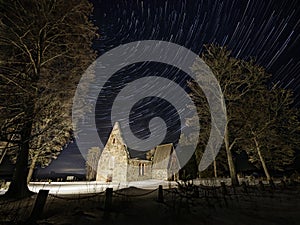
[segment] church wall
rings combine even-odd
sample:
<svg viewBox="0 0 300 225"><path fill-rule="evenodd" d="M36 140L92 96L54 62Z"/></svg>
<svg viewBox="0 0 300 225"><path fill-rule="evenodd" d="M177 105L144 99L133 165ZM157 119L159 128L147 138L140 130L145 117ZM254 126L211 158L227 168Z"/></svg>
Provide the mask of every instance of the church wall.
<svg viewBox="0 0 300 225"><path fill-rule="evenodd" d="M164 180L168 180L168 170L166 169L152 169L152 179Z"/></svg>
<svg viewBox="0 0 300 225"><path fill-rule="evenodd" d="M128 164L127 175L127 180L128 182L133 181L147 180L152 178L152 162L147 160L130 159Z"/></svg>
<svg viewBox="0 0 300 225"><path fill-rule="evenodd" d="M96 180L99 181L110 182L127 182L127 171L128 157L128 153L126 147L122 142L122 141L118 135L118 129L113 130L107 143L102 153L98 164L98 168Z"/></svg>

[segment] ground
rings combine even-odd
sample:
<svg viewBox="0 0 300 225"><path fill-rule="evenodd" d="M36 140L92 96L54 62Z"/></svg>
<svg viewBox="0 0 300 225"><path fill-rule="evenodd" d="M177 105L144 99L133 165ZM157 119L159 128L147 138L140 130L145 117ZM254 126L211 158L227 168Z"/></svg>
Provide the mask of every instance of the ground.
<svg viewBox="0 0 300 225"><path fill-rule="evenodd" d="M108 186L94 182L90 183L58 184L31 184L30 189L36 191L42 187L49 189L51 193L48 197L43 213L37 223L42 225L61 224L59 225L76 224L137 224L142 225L170 224L225 225L290 225L299 224L300 218L300 184L286 184L276 183L275 189L269 186L262 187L258 184L243 186L234 189L227 186L226 190L219 186L206 186L195 183L182 184L176 187L174 183L163 182L155 180L145 182L132 183L125 187L111 185L114 189L111 208L105 205L105 192L101 192ZM29 216L35 201L36 195L21 201L14 201L0 200L0 224L11 224L18 221L25 221ZM163 202L158 201L158 185L163 185ZM74 190L81 190L81 194L73 194ZM139 187L132 187L134 185Z"/></svg>

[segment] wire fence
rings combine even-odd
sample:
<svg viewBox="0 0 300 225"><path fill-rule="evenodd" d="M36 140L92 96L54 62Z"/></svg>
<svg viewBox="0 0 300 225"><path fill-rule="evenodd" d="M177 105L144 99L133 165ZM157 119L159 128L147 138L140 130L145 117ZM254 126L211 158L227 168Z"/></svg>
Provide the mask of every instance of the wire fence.
<svg viewBox="0 0 300 225"><path fill-rule="evenodd" d="M72 201L77 200L75 201L81 200L94 198L100 196L104 196L104 192L101 192L93 194L77 195L69 197L55 194L49 194L49 196L54 198L68 201Z"/></svg>
<svg viewBox="0 0 300 225"><path fill-rule="evenodd" d="M292 197L300 199L300 193L299 182L288 182L282 181L275 184L267 184L260 182L255 185L248 185L245 181L239 187L227 186L224 182L219 186L206 186L202 184L196 184L192 182L178 182L176 187L171 187L163 189L162 186L151 190L132 188L119 189L112 191L110 195L104 190L100 192L85 194L64 195L60 194L49 194L44 209L44 215L51 215L60 210L67 212L86 207L90 207L91 201L95 205L102 211L108 210L104 207L110 204L111 210L123 201L150 196L152 200L163 203L168 210L172 210L177 212L184 208L189 211L192 206L199 205L210 208L221 207L240 207L242 202L251 204L257 202L257 199L268 199L268 201L274 201L274 204L278 202L284 201ZM29 216L36 200L36 195L20 201L16 199L14 200L0 200L0 223L23 221ZM73 207L65 207L70 204Z"/></svg>
<svg viewBox="0 0 300 225"><path fill-rule="evenodd" d="M149 195L157 191L158 189L159 188L149 191L145 192L147 193L137 194L133 194L121 193L124 191L115 191L112 193L116 196L122 196L130 198L135 197L141 197Z"/></svg>

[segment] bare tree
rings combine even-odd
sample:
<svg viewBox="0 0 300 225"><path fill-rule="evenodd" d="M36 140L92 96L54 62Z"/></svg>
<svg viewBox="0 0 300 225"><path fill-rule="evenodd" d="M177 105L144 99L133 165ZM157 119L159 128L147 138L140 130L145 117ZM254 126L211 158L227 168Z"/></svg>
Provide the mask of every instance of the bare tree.
<svg viewBox="0 0 300 225"><path fill-rule="evenodd" d="M96 178L97 173L96 168L97 170L98 163L101 153L99 147L94 147L90 148L87 155L86 166L86 178L88 181L95 180Z"/></svg>
<svg viewBox="0 0 300 225"><path fill-rule="evenodd" d="M244 138L243 133L244 125L240 118L240 111L242 110L240 106L244 102L244 97L253 91L257 91L261 89L269 76L261 67L255 66L254 61L245 61L234 58L230 56L231 53L226 48L213 45L206 46L206 51L202 54L202 58L211 69L219 82L225 99L227 114L227 121L224 138L224 146L226 151L227 159L231 180L233 185L238 185L237 175L233 158L232 152L238 141ZM189 85L192 90L192 95L198 104L198 108L199 118L202 118L208 122L209 112L205 106L205 96L198 86L193 81ZM197 69L197 64L192 69L197 73L201 73L201 69ZM202 137L203 140L207 140L207 135Z"/></svg>
<svg viewBox="0 0 300 225"><path fill-rule="evenodd" d="M0 1L0 8L1 19L0 26L0 46L3 52L0 57L0 88L1 140L10 144L12 150L17 151L16 166L12 182L6 194L13 197L23 197L30 194L27 185L28 162L30 149L40 149L44 144L44 138L38 138L41 134L50 137L49 134L60 135L53 130L59 129L59 118L64 114L70 115L70 103L81 74L96 56L91 48L91 42L95 35L95 29L88 19L92 6L87 0L72 0L68 1L56 0L14 0L6 2ZM51 116L45 112L54 109L50 103L61 105L63 110L55 110Z"/></svg>
<svg viewBox="0 0 300 225"><path fill-rule="evenodd" d="M258 166L263 168L267 180L272 180L269 168L277 170L283 170L284 167L292 164L296 147L299 145L300 136L299 135L300 125L298 117L299 111L292 107L293 100L293 96L290 90L281 89L276 86L274 86L271 90L265 89L254 95L248 95L245 102L244 109L241 114L244 121L246 121L245 128L248 138L244 140L243 149L247 151L250 161Z"/></svg>

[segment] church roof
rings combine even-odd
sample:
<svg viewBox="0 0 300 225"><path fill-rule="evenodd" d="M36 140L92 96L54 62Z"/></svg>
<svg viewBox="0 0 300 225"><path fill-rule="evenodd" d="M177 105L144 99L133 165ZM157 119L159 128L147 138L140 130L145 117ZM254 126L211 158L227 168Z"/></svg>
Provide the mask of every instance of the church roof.
<svg viewBox="0 0 300 225"><path fill-rule="evenodd" d="M133 158L143 160L147 160L147 151L139 151L131 149L128 149L130 156L130 158L135 159Z"/></svg>
<svg viewBox="0 0 300 225"><path fill-rule="evenodd" d="M173 144L171 143L169 144L165 144L157 146L154 154L153 163L153 169L164 169L168 168L169 160L173 150Z"/></svg>

